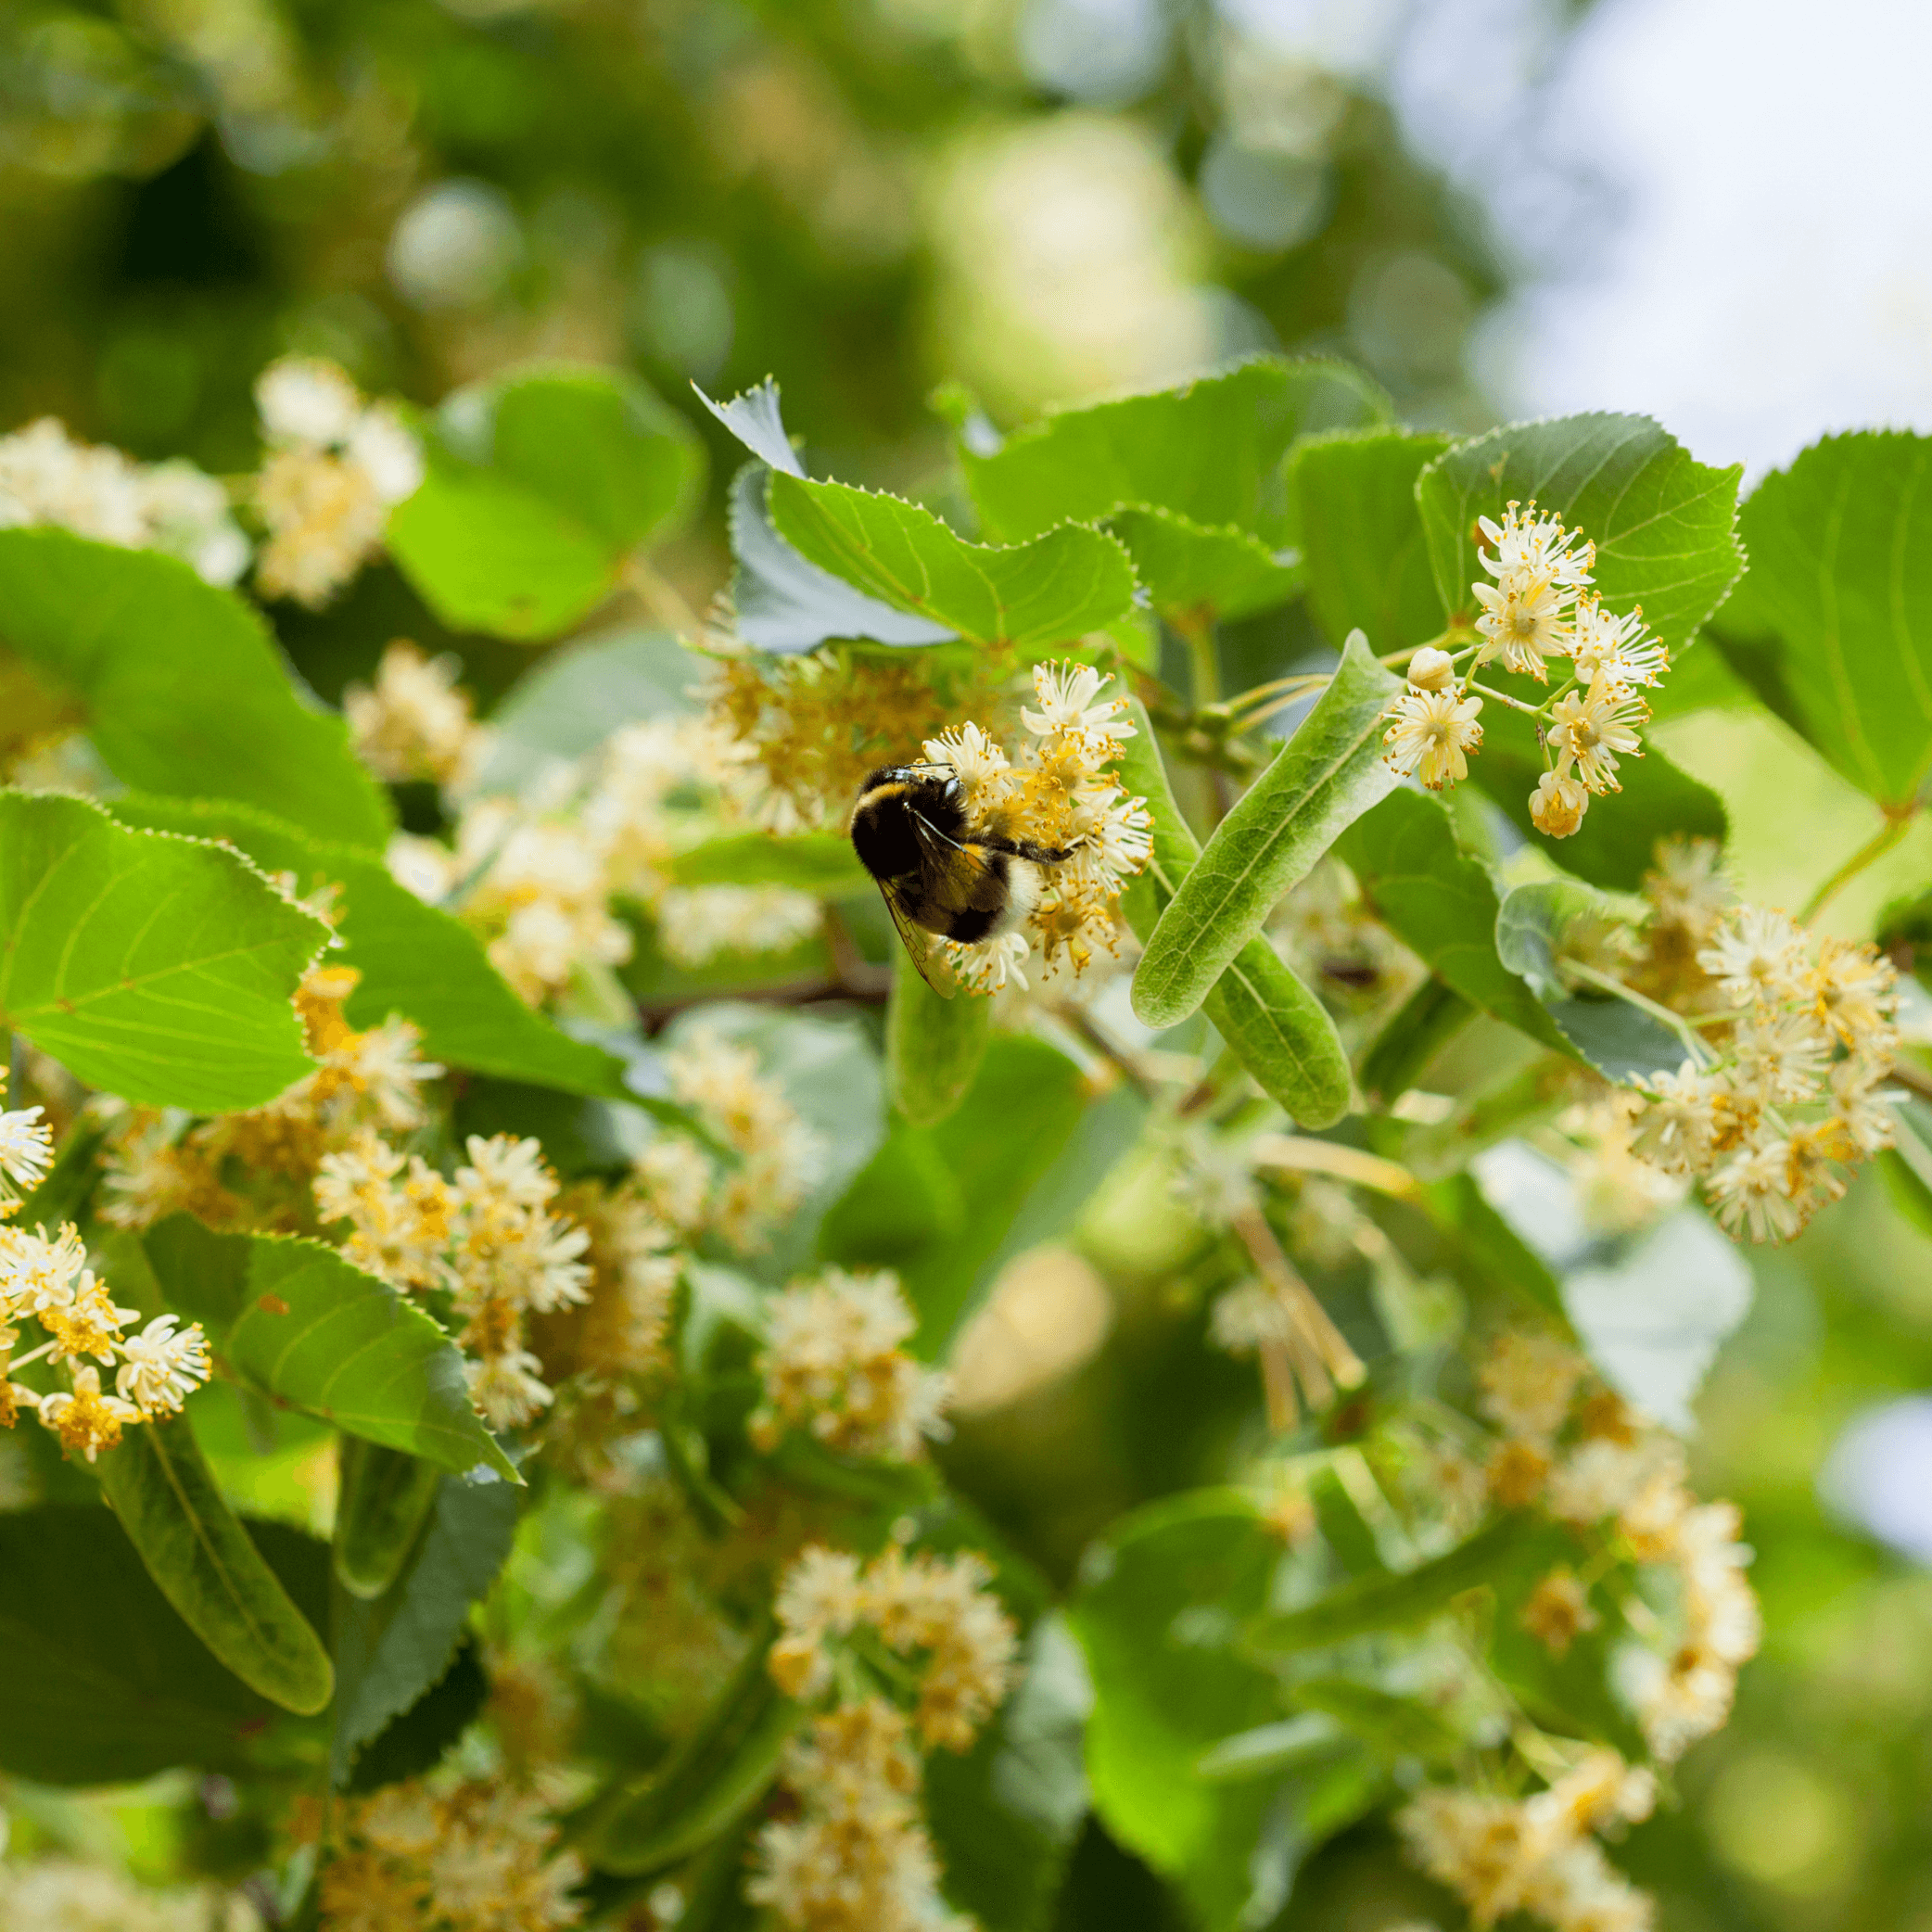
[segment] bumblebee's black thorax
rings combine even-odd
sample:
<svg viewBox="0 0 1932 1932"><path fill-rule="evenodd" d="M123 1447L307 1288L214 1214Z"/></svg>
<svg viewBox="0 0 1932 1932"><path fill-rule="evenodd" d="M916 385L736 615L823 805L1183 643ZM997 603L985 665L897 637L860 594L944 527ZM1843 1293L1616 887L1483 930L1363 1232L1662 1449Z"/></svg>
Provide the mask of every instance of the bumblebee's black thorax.
<svg viewBox="0 0 1932 1932"><path fill-rule="evenodd" d="M922 848L914 822L914 813L947 839L958 843L967 835L967 818L958 777L908 767L883 768L869 776L852 814L850 835L855 850L867 870L878 880L903 879L922 869Z"/></svg>

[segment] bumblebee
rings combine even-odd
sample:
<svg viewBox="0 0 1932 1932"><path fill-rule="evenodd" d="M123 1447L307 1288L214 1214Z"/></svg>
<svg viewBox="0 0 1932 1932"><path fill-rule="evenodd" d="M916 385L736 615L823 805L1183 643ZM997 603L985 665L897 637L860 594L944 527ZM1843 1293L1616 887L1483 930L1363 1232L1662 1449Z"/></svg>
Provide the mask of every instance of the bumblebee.
<svg viewBox="0 0 1932 1932"><path fill-rule="evenodd" d="M932 934L971 945L1018 927L1040 900L1044 869L1065 861L1073 853L1010 835L998 815L972 822L959 775L945 763L883 767L869 775L851 815L849 833L856 853L876 882L907 951L930 987L948 999L956 990L949 975L931 965Z"/></svg>

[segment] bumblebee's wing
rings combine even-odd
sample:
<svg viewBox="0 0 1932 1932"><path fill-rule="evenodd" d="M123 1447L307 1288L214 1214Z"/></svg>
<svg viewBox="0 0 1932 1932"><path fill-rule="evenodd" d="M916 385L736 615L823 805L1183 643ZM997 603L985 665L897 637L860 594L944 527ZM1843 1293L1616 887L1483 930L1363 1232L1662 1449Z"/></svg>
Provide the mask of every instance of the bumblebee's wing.
<svg viewBox="0 0 1932 1932"><path fill-rule="evenodd" d="M951 999L958 988L949 970L944 964L934 965L932 957L934 936L910 920L902 909L897 893L889 882L880 881L881 893L905 950L922 977L932 990L943 998Z"/></svg>

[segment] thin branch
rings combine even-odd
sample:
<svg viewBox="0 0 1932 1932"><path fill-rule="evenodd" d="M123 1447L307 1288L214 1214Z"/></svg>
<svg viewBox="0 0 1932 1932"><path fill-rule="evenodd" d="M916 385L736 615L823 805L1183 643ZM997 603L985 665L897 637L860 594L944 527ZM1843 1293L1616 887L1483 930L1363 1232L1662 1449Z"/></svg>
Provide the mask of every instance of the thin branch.
<svg viewBox="0 0 1932 1932"><path fill-rule="evenodd" d="M1800 922L1810 925L1823 907L1849 881L1902 840L1919 808L1914 805L1900 809L1886 808L1888 821L1873 838L1858 849L1818 887L1800 914Z"/></svg>
<svg viewBox="0 0 1932 1932"><path fill-rule="evenodd" d="M1471 678L1467 688L1474 690L1511 709L1533 718L1540 718L1543 714L1543 705L1529 705L1506 693L1482 684Z"/></svg>
<svg viewBox="0 0 1932 1932"><path fill-rule="evenodd" d="M838 985L858 998L870 999L883 997L891 988L892 966L875 966L864 959L843 918L834 908L827 904L822 910L822 928Z"/></svg>
<svg viewBox="0 0 1932 1932"><path fill-rule="evenodd" d="M1312 1138L1270 1133L1257 1136L1250 1144L1250 1156L1257 1165L1290 1171L1321 1173L1399 1199L1413 1199L1420 1192L1420 1184L1408 1169L1396 1163L1341 1144Z"/></svg>
<svg viewBox="0 0 1932 1932"><path fill-rule="evenodd" d="M1081 1040L1116 1070L1144 1100L1151 1104L1157 1097L1156 1085L1132 1058L1107 1036L1085 1010L1068 1003L1056 1009L1058 1016Z"/></svg>
<svg viewBox="0 0 1932 1932"><path fill-rule="evenodd" d="M1932 1099L1932 1075L1909 1061L1894 1061L1888 1073L1888 1077L1923 1098Z"/></svg>
<svg viewBox="0 0 1932 1932"><path fill-rule="evenodd" d="M621 581L649 615L684 639L697 639L703 635L703 626L696 614L680 591L638 552L633 552L622 566Z"/></svg>

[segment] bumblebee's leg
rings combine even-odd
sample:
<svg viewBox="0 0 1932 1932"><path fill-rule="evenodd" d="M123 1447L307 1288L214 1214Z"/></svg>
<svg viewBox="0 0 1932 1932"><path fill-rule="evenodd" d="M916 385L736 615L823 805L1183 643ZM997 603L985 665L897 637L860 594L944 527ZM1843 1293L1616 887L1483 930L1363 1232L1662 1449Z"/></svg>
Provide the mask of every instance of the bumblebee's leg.
<svg viewBox="0 0 1932 1932"><path fill-rule="evenodd" d="M1052 865L1064 862L1087 841L1078 837L1066 848L1054 848L1031 840L1009 838L1001 834L987 833L976 835L973 842L988 849L1022 858L1036 864Z"/></svg>

